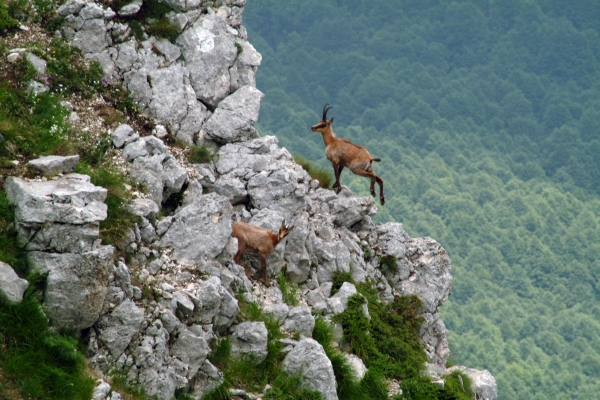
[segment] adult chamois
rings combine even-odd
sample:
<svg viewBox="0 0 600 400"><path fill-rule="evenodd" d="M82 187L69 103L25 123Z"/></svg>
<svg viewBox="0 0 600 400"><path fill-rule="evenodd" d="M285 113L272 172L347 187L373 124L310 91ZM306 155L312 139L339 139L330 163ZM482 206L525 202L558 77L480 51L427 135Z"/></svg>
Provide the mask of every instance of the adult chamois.
<svg viewBox="0 0 600 400"><path fill-rule="evenodd" d="M332 163L336 180L332 187L338 194L341 189L340 176L344 167L348 167L354 174L367 177L371 179L370 190L372 197L376 195L374 187L375 182L379 183L380 191L380 203L384 206L385 200L383 185L383 179L376 175L373 171L373 162L380 162L381 158L373 158L365 148L357 145L346 139L336 137L332 130L331 125L334 119L327 120L327 111L333 107L328 107L329 104L325 104L321 121L317 124L311 127L312 132L321 132L326 148L326 157Z"/></svg>
<svg viewBox="0 0 600 400"><path fill-rule="evenodd" d="M262 280L265 286L269 286L266 271L266 258L274 249L277 244L286 237L293 228L286 226L285 221L282 221L282 225L278 232L272 232L266 229L262 228L242 222L233 223L231 236L237 238L238 242L238 250L233 260L238 264L244 267L246 275L250 278L250 272L248 268L241 263L241 258L246 249L249 248L258 252L261 265L261 272Z"/></svg>

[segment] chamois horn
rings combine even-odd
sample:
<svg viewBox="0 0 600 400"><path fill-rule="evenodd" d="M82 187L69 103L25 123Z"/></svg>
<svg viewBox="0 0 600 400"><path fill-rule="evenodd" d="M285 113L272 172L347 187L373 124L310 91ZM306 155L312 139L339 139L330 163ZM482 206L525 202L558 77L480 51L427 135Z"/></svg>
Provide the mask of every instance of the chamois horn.
<svg viewBox="0 0 600 400"><path fill-rule="evenodd" d="M333 107L328 107L329 105L330 104L326 103L323 110L323 115L322 120L325 121L327 120L327 114L328 110L332 108Z"/></svg>

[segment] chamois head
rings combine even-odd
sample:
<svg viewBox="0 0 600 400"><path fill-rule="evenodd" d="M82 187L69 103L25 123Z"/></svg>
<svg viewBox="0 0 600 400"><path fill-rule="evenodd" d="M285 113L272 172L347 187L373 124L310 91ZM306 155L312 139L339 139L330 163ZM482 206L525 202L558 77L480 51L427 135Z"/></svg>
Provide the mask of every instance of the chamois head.
<svg viewBox="0 0 600 400"><path fill-rule="evenodd" d="M285 221L282 221L282 224L280 229L278 233L278 237L280 241L284 239L290 232L293 228L293 226L290 227L286 226L286 225Z"/></svg>
<svg viewBox="0 0 600 400"><path fill-rule="evenodd" d="M333 116L328 122L327 117L327 111L333 107L328 107L329 105L330 104L326 103L323 109L323 113L321 121L317 124L311 127L312 132L321 132L326 129L330 127L333 122L334 118Z"/></svg>

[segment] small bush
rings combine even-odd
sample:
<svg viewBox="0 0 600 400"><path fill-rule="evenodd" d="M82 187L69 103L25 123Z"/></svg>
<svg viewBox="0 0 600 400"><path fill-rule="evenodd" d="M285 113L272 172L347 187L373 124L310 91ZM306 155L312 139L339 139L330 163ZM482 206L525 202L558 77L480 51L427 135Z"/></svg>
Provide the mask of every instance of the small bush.
<svg viewBox="0 0 600 400"><path fill-rule="evenodd" d="M388 274L393 274L397 272L398 271L397 258L397 257L389 255L386 255L379 258L379 266L382 272Z"/></svg>
<svg viewBox="0 0 600 400"><path fill-rule="evenodd" d="M332 295L337 293L345 281L353 284L355 284L355 283L350 272L335 271L332 275L332 284L333 282L331 294L333 294Z"/></svg>
<svg viewBox="0 0 600 400"><path fill-rule="evenodd" d="M300 156L296 155L294 157L295 162L301 166L311 177L311 178L319 181L319 187L324 188L330 188L332 184L332 178L328 170L321 168L317 166L313 163L306 159Z"/></svg>

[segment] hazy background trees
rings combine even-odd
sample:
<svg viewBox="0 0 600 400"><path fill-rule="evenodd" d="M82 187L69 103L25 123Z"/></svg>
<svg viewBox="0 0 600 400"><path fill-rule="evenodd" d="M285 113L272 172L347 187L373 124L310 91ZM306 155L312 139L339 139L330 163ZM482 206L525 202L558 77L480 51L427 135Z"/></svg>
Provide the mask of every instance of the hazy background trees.
<svg viewBox="0 0 600 400"><path fill-rule="evenodd" d="M264 57L257 78L258 87L265 93L258 125L261 134L273 134L291 151L329 168L321 137L308 129L319 120L323 104L331 103L335 134L367 147L373 156L382 158L375 171L386 180L386 205L379 208L378 221L401 221L411 236L431 236L443 245L451 256L454 276L452 296L440 312L449 329L453 363L488 369L498 379L500 399L595 398L600 391L600 258L600 3L589 0L404 1L374 0L249 0L243 18L253 44ZM342 182L356 192L368 196L368 180L344 172Z"/></svg>

